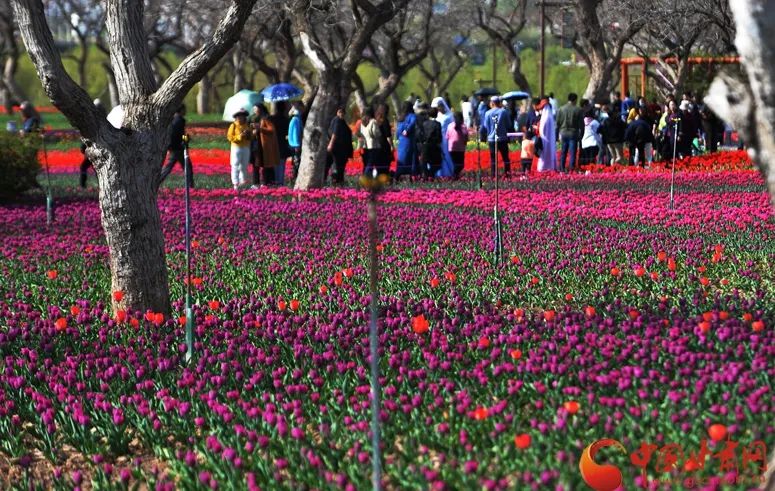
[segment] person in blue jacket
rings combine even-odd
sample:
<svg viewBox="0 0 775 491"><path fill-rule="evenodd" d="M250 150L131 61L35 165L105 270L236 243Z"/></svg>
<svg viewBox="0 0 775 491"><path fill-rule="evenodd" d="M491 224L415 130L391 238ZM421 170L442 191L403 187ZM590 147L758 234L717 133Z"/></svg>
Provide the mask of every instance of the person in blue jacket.
<svg viewBox="0 0 775 491"><path fill-rule="evenodd" d="M291 118L289 123L288 138L288 144L290 148L293 168L293 179L295 180L298 176L300 163L302 139L302 125L300 112L297 106L294 105L289 112Z"/></svg>
<svg viewBox="0 0 775 491"><path fill-rule="evenodd" d="M412 101L405 102L399 117L396 131L398 139L398 145L397 166L395 178L398 179L405 174L413 177L418 175L418 160L416 140L415 136L416 116L414 112Z"/></svg>
<svg viewBox="0 0 775 491"><path fill-rule="evenodd" d="M432 102L431 106L437 109L438 113L436 120L440 123L441 127L442 143L442 156L441 167L437 173L437 177L454 177L454 164L448 148L447 133L448 126L454 122L454 115L445 101L443 97L436 97Z"/></svg>

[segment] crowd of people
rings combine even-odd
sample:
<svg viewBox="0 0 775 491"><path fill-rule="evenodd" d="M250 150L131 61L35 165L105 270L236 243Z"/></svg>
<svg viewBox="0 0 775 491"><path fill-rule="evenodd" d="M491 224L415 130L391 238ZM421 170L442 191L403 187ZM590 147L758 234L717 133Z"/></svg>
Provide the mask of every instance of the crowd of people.
<svg viewBox="0 0 775 491"><path fill-rule="evenodd" d="M729 143L730 128L690 92L685 92L680 101L670 95L663 104L651 103L643 97L634 100L628 92L622 100L619 93L612 93L609 101L595 104L571 92L561 107L552 94L519 103L498 96L479 96L477 102L462 97L459 111L452 111L448 93L427 103L412 95L403 105L393 126L390 121L390 107L383 103L365 108L352 126L347 121L344 106L338 109L328 128L327 158L325 173L333 185L343 185L346 166L357 146L361 153L364 173L369 175L388 174L394 179L459 179L463 170L467 145L473 137L489 146L490 175L495 175L499 156L506 176L512 175L509 142L520 141L519 173L525 175L532 171L574 172L589 164L649 166L652 162L681 158L707 151L715 152L721 142ZM271 113L265 104L254 104L251 115L245 108L237 111L226 135L230 146L231 183L234 189L285 185L287 159L291 159L293 180L299 176L305 109L300 101L289 103L273 102ZM188 186L194 187L193 169L184 165L185 105L176 111L168 131L169 142L167 158L160 175L162 182L178 163L185 169ZM22 103L22 133L34 132L41 124L41 118L30 103ZM85 188L89 159L85 155L80 170L80 185ZM248 164L252 166L252 177L248 175ZM395 172L390 170L395 159Z"/></svg>

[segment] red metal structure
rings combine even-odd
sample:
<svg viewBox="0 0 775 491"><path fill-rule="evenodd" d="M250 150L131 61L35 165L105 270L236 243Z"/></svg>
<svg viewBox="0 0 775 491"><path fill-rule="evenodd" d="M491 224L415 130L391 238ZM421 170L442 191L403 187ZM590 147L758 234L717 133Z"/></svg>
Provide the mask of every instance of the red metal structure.
<svg viewBox="0 0 775 491"><path fill-rule="evenodd" d="M641 57L629 57L627 58L622 58L620 62L621 72L621 92L623 97L629 90L629 65L641 65L641 96L645 98L645 89L647 84L646 67L646 59ZM727 57L689 57L686 62L691 65L711 64L739 64L741 59L737 56L731 56ZM660 59L653 57L648 59L648 64L657 64ZM676 63L676 58L668 58L663 61L669 63Z"/></svg>

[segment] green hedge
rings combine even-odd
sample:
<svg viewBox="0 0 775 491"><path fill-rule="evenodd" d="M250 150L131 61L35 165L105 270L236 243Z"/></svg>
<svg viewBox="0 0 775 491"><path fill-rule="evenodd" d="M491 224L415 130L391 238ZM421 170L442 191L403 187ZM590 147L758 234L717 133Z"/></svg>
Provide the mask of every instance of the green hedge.
<svg viewBox="0 0 775 491"><path fill-rule="evenodd" d="M20 136L16 133L4 132L0 134L0 199L11 199L27 190L38 186L37 175L41 168L37 158L37 154L41 143L39 136L35 134L27 136Z"/></svg>

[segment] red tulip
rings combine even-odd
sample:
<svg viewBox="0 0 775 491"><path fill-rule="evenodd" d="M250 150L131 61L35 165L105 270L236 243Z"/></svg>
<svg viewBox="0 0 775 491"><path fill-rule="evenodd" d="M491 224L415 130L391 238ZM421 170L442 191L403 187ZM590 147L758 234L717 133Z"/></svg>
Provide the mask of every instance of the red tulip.
<svg viewBox="0 0 775 491"><path fill-rule="evenodd" d="M634 273L636 277L640 277L644 276L646 272L644 268L640 267L634 269Z"/></svg>
<svg viewBox="0 0 775 491"><path fill-rule="evenodd" d="M290 302L290 309L295 312L298 311L300 304L299 300L293 299Z"/></svg>
<svg viewBox="0 0 775 491"><path fill-rule="evenodd" d="M708 321L708 322L712 321L713 317L713 313L709 311L707 312L705 312L702 314L703 318L704 321Z"/></svg>
<svg viewBox="0 0 775 491"><path fill-rule="evenodd" d="M525 433L515 436L514 443L515 441L515 446L519 449L523 450L529 448L531 444L531 440L532 440L530 435Z"/></svg>
<svg viewBox="0 0 775 491"><path fill-rule="evenodd" d="M659 274L656 272L652 272L651 271L650 276L653 281L657 281L659 277Z"/></svg>
<svg viewBox="0 0 775 491"><path fill-rule="evenodd" d="M74 305L70 307L70 309L71 315L75 317L75 316L79 315L80 311L80 307L76 306L78 305Z"/></svg>
<svg viewBox="0 0 775 491"><path fill-rule="evenodd" d="M153 323L157 325L161 325L164 321L164 314L160 313L157 313L153 314Z"/></svg>
<svg viewBox="0 0 775 491"><path fill-rule="evenodd" d="M326 294L328 290L326 285L321 285L319 288L319 292L321 295L325 295Z"/></svg>
<svg viewBox="0 0 775 491"><path fill-rule="evenodd" d="M704 321L699 323L699 327L702 333L706 333L709 332L711 326L710 322Z"/></svg>
<svg viewBox="0 0 775 491"><path fill-rule="evenodd" d="M744 313L743 316L743 320L746 322L750 322L754 319L753 318L752 314L748 313Z"/></svg>
<svg viewBox="0 0 775 491"><path fill-rule="evenodd" d="M126 320L127 316L127 312L124 310L117 310L115 314L115 319L118 323L122 323Z"/></svg>
<svg viewBox="0 0 775 491"><path fill-rule="evenodd" d="M662 251L659 251L657 255L657 257L658 261L663 262L667 259L667 255L666 252Z"/></svg>
<svg viewBox="0 0 775 491"><path fill-rule="evenodd" d="M727 432L727 427L722 424L712 424L708 429L708 433L711 439L716 442L720 441L726 436Z"/></svg>
<svg viewBox="0 0 775 491"><path fill-rule="evenodd" d="M139 326L139 320L135 318L131 318L130 321L130 323L131 327L136 328L140 327Z"/></svg>
<svg viewBox="0 0 775 491"><path fill-rule="evenodd" d="M287 305L285 301L283 300L279 300L277 304L277 306L280 311L284 311L285 310Z"/></svg>
<svg viewBox="0 0 775 491"><path fill-rule="evenodd" d="M180 326L185 326L186 324L187 319L185 315L178 317L178 322Z"/></svg>
<svg viewBox="0 0 775 491"><path fill-rule="evenodd" d="M618 277L621 273L619 269L620 268L614 267L610 269L610 274L615 277Z"/></svg>
<svg viewBox="0 0 775 491"><path fill-rule="evenodd" d="M220 302L217 300L212 300L208 302L208 306L211 310L215 310L219 309L220 305Z"/></svg>
<svg viewBox="0 0 775 491"><path fill-rule="evenodd" d="M67 321L65 318L61 317L55 321L55 327L58 332L62 332L66 330L67 326Z"/></svg>
<svg viewBox="0 0 775 491"><path fill-rule="evenodd" d="M668 261L668 270L672 272L676 271L676 268L677 266L674 259L673 258L669 258Z"/></svg>
<svg viewBox="0 0 775 491"><path fill-rule="evenodd" d="M449 282L454 284L456 281L456 276L454 272L446 272L445 275L445 277Z"/></svg>
<svg viewBox="0 0 775 491"><path fill-rule="evenodd" d="M511 257L511 263L517 265L515 264L519 264L521 261L520 257L515 255Z"/></svg>
<svg viewBox="0 0 775 491"><path fill-rule="evenodd" d="M512 359L517 360L518 360L521 358L522 354L521 350L518 349L514 349L510 351L510 355Z"/></svg>
<svg viewBox="0 0 775 491"><path fill-rule="evenodd" d="M587 306L585 309L585 315L589 318L591 318L595 316L596 314L596 310L595 308L591 306Z"/></svg>
<svg viewBox="0 0 775 491"><path fill-rule="evenodd" d="M513 313L513 315L518 319L516 320L521 321L524 317L524 309L520 308L516 308Z"/></svg>
<svg viewBox="0 0 775 491"><path fill-rule="evenodd" d="M351 278L354 274L353 270L351 268L347 268L344 270L344 274L347 278Z"/></svg>
<svg viewBox="0 0 775 491"><path fill-rule="evenodd" d="M57 270L49 270L46 274L48 278L48 279L53 280L57 278L58 274Z"/></svg>
<svg viewBox="0 0 775 491"><path fill-rule="evenodd" d="M154 318L154 313L150 310L145 313L144 317L147 322L152 322Z"/></svg>
<svg viewBox="0 0 775 491"><path fill-rule="evenodd" d="M640 315L640 313L638 310L634 309L633 309L629 311L629 316L632 320L636 320Z"/></svg>
<svg viewBox="0 0 775 491"><path fill-rule="evenodd" d="M423 334L429 331L429 322L425 318L423 314L418 315L412 318L412 327L413 331L417 334Z"/></svg>
<svg viewBox="0 0 775 491"><path fill-rule="evenodd" d="M480 421L484 420L488 417L489 413L488 409L480 406L473 412L473 418L478 421Z"/></svg>
<svg viewBox="0 0 775 491"><path fill-rule="evenodd" d="M123 291L119 290L118 291L114 291L112 295L114 301L119 302L123 301L124 295Z"/></svg>
<svg viewBox="0 0 775 491"><path fill-rule="evenodd" d="M726 311L720 311L718 315L719 315L719 319L723 321L727 320L729 317L729 313Z"/></svg>
<svg viewBox="0 0 775 491"><path fill-rule="evenodd" d="M764 328L764 323L761 319L756 321L752 322L751 326L753 331L756 332L761 332Z"/></svg>
<svg viewBox="0 0 775 491"><path fill-rule="evenodd" d="M343 274L340 272L336 272L334 275L334 284L337 286L341 286L343 283Z"/></svg>
<svg viewBox="0 0 775 491"><path fill-rule="evenodd" d="M478 346L481 348L488 348L490 345L490 340L486 337L481 337L478 342Z"/></svg>
<svg viewBox="0 0 775 491"><path fill-rule="evenodd" d="M536 285L538 284L540 280L537 277L533 276L530 280L532 285Z"/></svg>
<svg viewBox="0 0 775 491"><path fill-rule="evenodd" d="M710 283L709 279L706 277L701 277L700 280L701 285L704 286L708 286Z"/></svg>
<svg viewBox="0 0 775 491"><path fill-rule="evenodd" d="M438 278L434 277L435 278L431 278L430 282L430 286L433 288L434 288L438 287L440 282Z"/></svg>
<svg viewBox="0 0 775 491"><path fill-rule="evenodd" d="M550 322L554 320L555 318L555 311L551 310L547 310L545 311L544 312L544 319L546 322Z"/></svg>
<svg viewBox="0 0 775 491"><path fill-rule="evenodd" d="M572 294L571 293L567 293L565 296L565 300L568 302L571 302L573 299L574 298Z"/></svg>
<svg viewBox="0 0 775 491"><path fill-rule="evenodd" d="M563 404L564 409L570 414L572 415L577 413L580 407L579 403L574 400L570 400L572 401L568 401Z"/></svg>

